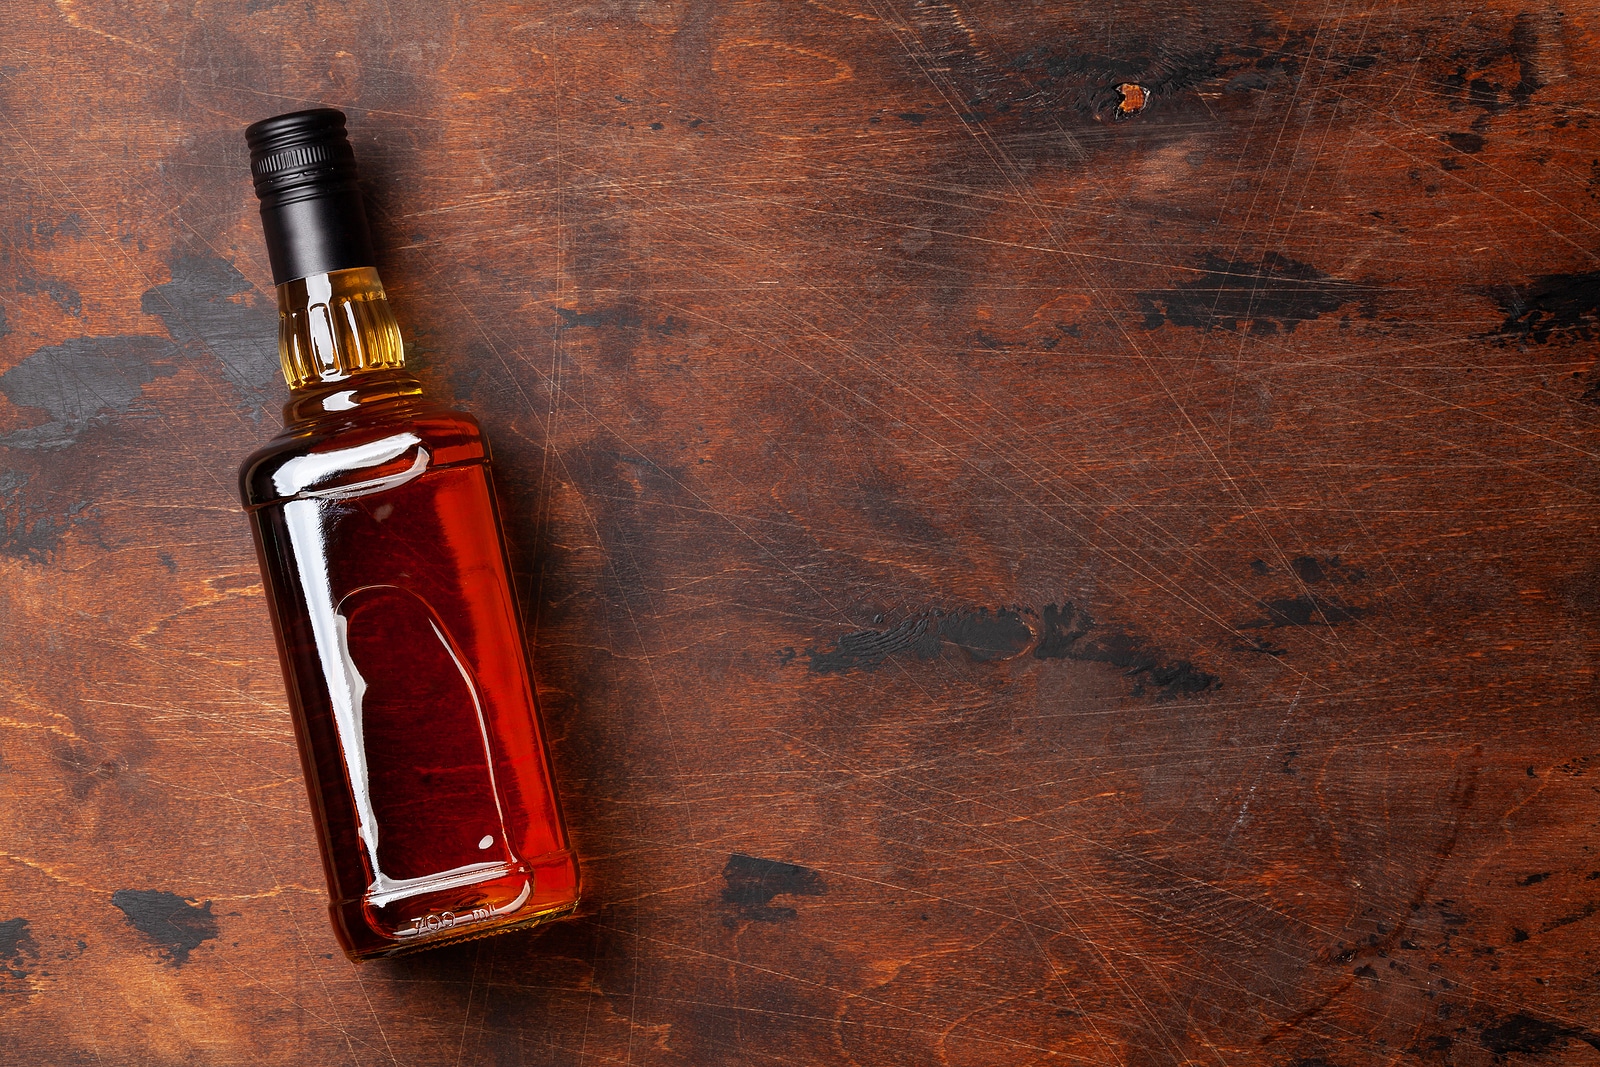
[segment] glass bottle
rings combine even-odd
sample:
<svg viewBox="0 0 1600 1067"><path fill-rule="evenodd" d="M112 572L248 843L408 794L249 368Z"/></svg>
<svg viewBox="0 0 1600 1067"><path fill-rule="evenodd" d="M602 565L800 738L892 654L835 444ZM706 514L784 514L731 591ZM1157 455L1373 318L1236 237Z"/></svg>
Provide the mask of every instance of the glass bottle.
<svg viewBox="0 0 1600 1067"><path fill-rule="evenodd" d="M405 369L400 332L377 273L342 112L322 109L269 118L246 129L279 305L279 349L290 391L283 432L246 460L240 471L241 495L253 529L327 878L335 933L351 959L386 956L534 924L571 912L578 900L578 868L564 826L540 724L488 465L489 447L475 418L434 403Z"/></svg>

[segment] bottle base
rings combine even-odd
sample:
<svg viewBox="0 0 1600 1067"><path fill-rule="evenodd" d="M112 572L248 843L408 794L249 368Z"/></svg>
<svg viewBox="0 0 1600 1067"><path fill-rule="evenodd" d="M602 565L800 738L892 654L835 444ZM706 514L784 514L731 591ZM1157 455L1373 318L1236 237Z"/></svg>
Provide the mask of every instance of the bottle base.
<svg viewBox="0 0 1600 1067"><path fill-rule="evenodd" d="M528 863L483 882L397 900L380 907L363 898L330 904L330 917L346 956L356 961L391 957L538 925L572 914L580 900L576 856L569 850Z"/></svg>
<svg viewBox="0 0 1600 1067"><path fill-rule="evenodd" d="M506 933L526 930L568 917L576 910L579 901L575 899L568 903L548 910L517 917L493 926L471 926L435 935L424 935L412 941L359 951L346 948L345 955L356 963L405 956L448 945L453 945Z"/></svg>

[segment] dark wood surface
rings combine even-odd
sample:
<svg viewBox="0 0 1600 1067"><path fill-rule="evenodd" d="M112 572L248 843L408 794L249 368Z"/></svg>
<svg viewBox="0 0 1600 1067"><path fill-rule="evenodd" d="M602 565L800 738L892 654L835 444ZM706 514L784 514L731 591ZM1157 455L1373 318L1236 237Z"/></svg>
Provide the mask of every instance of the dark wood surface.
<svg viewBox="0 0 1600 1067"><path fill-rule="evenodd" d="M1600 240L1600 8L1577 2L955 4L925 0L607 0L587 5L11 0L0 48L0 1060L14 1064L1357 1065L1600 1064L1600 731L1596 725ZM255 561L235 495L234 465L278 428L275 312L240 132L249 120L324 103L347 109L369 188L383 269L422 376L491 428L544 707L587 891L575 921L397 962L354 967L337 955Z"/></svg>

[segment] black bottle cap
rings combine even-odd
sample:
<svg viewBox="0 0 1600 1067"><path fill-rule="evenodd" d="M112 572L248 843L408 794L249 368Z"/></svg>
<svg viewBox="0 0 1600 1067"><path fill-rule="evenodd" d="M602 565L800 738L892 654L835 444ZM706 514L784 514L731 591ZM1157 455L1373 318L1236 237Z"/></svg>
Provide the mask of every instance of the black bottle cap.
<svg viewBox="0 0 1600 1067"><path fill-rule="evenodd" d="M337 270L375 265L366 215L357 183L355 157L346 133L344 113L334 109L317 109L276 116L251 124L244 133L251 152L251 168L275 284Z"/></svg>

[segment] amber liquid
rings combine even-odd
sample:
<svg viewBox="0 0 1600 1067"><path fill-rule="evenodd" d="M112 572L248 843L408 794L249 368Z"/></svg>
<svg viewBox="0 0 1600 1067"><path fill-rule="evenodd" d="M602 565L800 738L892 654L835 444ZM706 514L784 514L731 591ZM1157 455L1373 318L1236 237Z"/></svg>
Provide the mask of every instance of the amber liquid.
<svg viewBox="0 0 1600 1067"><path fill-rule="evenodd" d="M570 911L578 900L578 871L565 832L538 717L487 462L487 447L475 419L427 402L402 371L364 374L349 388L289 405L301 418L246 463L240 478L256 538L330 889L334 926L347 953L356 959L393 954L536 923Z"/></svg>

